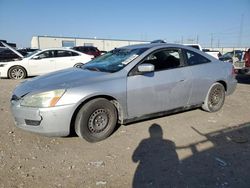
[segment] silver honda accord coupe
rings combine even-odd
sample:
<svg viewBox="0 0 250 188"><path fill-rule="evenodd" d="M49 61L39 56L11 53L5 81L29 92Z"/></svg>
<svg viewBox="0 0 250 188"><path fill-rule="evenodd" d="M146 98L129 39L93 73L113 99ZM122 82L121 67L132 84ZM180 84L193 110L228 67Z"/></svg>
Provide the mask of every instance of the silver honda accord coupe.
<svg viewBox="0 0 250 188"><path fill-rule="evenodd" d="M211 112L215 112L221 109L224 103L225 96L233 93L236 87L237 82L234 76L234 70L232 64L220 61L207 54L192 48L180 45L170 44L155 43L149 44L128 46L114 49L104 55L93 60L79 68L71 68L52 73L25 81L15 88L11 100L11 106L16 126L25 130L42 134L49 136L68 136L73 129L78 136L83 138L90 142L96 142L104 139L111 135L118 123L122 124L163 115L192 108L200 107L206 111Z"/></svg>

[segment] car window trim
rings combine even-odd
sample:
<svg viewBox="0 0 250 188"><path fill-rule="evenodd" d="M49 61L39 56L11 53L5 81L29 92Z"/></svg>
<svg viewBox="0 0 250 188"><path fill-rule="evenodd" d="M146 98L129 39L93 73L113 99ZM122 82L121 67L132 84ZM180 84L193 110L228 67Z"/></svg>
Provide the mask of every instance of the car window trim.
<svg viewBox="0 0 250 188"><path fill-rule="evenodd" d="M209 59L200 54L193 51L187 49L183 49L183 53L185 66L189 67L190 66L194 66L201 65L213 62ZM191 52L199 55L203 57L209 61L207 62L198 64L190 65L188 64L188 60L187 53L188 51L192 51Z"/></svg>
<svg viewBox="0 0 250 188"><path fill-rule="evenodd" d="M157 49L148 54L139 62L129 71L127 76L131 76L142 75L144 74L138 72L137 69L138 66L144 62L146 58L150 56L151 54L156 53L160 51L167 50L178 50L180 54L180 65L179 67L169 68L155 71L153 72L157 72L169 70L173 69L182 68L186 66L185 63L184 55L183 54L183 50L182 48L174 47L165 47L163 48Z"/></svg>
<svg viewBox="0 0 250 188"><path fill-rule="evenodd" d="M33 56L32 58L33 60L33 57L38 56L39 56L43 53L48 52L52 51L51 52L55 50L46 50L44 51L43 51L39 53L38 54ZM54 52L52 55L51 53L52 57L45 58L41 58L41 59L45 59L56 58L54 56Z"/></svg>

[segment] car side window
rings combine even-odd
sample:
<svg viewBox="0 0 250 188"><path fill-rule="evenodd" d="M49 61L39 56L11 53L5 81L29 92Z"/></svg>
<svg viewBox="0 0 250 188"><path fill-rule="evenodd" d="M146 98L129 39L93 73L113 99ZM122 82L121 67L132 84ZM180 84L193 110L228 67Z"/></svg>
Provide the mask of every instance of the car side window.
<svg viewBox="0 0 250 188"><path fill-rule="evenodd" d="M196 65L200 64L209 63L210 61L210 60L203 56L197 53L187 50L186 49L187 64L190 65Z"/></svg>
<svg viewBox="0 0 250 188"><path fill-rule="evenodd" d="M90 52L95 52L98 51L94 48L90 48Z"/></svg>
<svg viewBox="0 0 250 188"><path fill-rule="evenodd" d="M72 55L71 51L61 50L58 50L54 51L55 55L54 53L55 57L67 57L72 56Z"/></svg>
<svg viewBox="0 0 250 188"><path fill-rule="evenodd" d="M154 65L155 67L155 71L159 71L167 69L176 68L180 66L181 64L181 58L180 51L177 49L167 49L159 51L158 51L149 55L143 62L143 64L145 63L149 63Z"/></svg>
<svg viewBox="0 0 250 188"><path fill-rule="evenodd" d="M72 56L79 56L79 54L75 52L71 52L72 54Z"/></svg>
<svg viewBox="0 0 250 188"><path fill-rule="evenodd" d="M39 59L50 58L54 57L53 56L52 51L45 51L43 52L38 55Z"/></svg>
<svg viewBox="0 0 250 188"><path fill-rule="evenodd" d="M82 52L85 53L89 52L88 51L88 48L82 48Z"/></svg>

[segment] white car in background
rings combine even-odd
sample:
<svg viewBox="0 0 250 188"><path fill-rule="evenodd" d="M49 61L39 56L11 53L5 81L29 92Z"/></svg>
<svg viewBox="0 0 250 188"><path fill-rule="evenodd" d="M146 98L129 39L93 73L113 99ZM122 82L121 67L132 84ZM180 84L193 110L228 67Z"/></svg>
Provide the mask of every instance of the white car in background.
<svg viewBox="0 0 250 188"><path fill-rule="evenodd" d="M186 46L192 47L199 50L204 52L212 56L217 59L219 59L219 56L222 54L218 51L214 50L212 51L207 49L203 49L200 44L182 44Z"/></svg>
<svg viewBox="0 0 250 188"><path fill-rule="evenodd" d="M84 64L91 60L94 57L71 49L59 48L52 48L48 49L38 50L29 54L22 59L22 60L6 62L0 62L0 77L6 78L17 79L22 79L28 76L35 76L40 75L67 68L74 67L79 67ZM12 51L16 51L15 49L11 49Z"/></svg>

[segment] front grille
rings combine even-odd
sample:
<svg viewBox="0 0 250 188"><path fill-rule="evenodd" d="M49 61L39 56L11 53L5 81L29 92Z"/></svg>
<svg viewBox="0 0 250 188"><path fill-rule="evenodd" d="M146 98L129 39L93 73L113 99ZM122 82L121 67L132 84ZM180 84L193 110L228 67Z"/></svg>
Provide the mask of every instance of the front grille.
<svg viewBox="0 0 250 188"><path fill-rule="evenodd" d="M26 125L35 126L39 126L41 122L42 121L33 120L25 119L25 121Z"/></svg>

